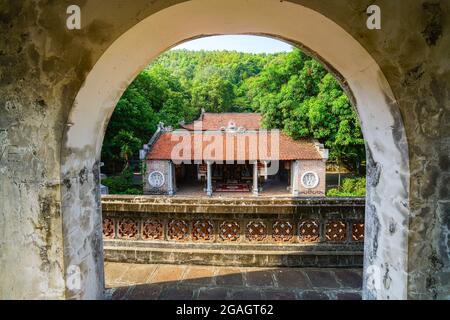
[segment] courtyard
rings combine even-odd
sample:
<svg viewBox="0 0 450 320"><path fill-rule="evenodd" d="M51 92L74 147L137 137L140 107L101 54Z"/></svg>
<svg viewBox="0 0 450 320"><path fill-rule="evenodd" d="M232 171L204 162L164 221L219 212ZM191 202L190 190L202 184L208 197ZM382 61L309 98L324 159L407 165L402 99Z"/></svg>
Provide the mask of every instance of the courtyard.
<svg viewBox="0 0 450 320"><path fill-rule="evenodd" d="M114 300L258 300L361 300L362 268L275 268L241 267L198 266L190 265L154 264L138 264L105 262L105 270L106 298Z"/></svg>

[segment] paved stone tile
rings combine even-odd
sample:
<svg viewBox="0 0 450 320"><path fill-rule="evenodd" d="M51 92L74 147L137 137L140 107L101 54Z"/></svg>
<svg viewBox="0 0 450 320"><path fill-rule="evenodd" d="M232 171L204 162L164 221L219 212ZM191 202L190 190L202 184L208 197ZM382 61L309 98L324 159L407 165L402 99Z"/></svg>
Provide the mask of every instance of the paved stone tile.
<svg viewBox="0 0 450 320"><path fill-rule="evenodd" d="M264 300L296 300L297 298L295 292L291 291L283 290L281 291L265 291L262 293L263 299Z"/></svg>
<svg viewBox="0 0 450 320"><path fill-rule="evenodd" d="M188 266L183 278L183 284L202 285L209 286L214 284L214 266Z"/></svg>
<svg viewBox="0 0 450 320"><path fill-rule="evenodd" d="M275 287L272 275L273 274L272 270L266 271L261 270L255 271L251 271L247 270L245 273L246 283L247 286L269 287Z"/></svg>
<svg viewBox="0 0 450 320"><path fill-rule="evenodd" d="M161 285L153 284L144 284L142 285L138 285L131 287L130 291L127 296L127 299L132 300L157 300L159 297L162 290L162 286Z"/></svg>
<svg viewBox="0 0 450 320"><path fill-rule="evenodd" d="M105 263L104 269L105 277L105 283L106 287L115 287L120 286L121 282L120 281L123 274L127 271L130 266L130 264L120 263Z"/></svg>
<svg viewBox="0 0 450 320"><path fill-rule="evenodd" d="M122 276L120 280L121 283L125 283L133 285L134 284L144 284L148 282L151 276L157 267L157 265L145 264L130 264L130 266L127 270Z"/></svg>
<svg viewBox="0 0 450 320"><path fill-rule="evenodd" d="M353 270L347 270L341 269L343 270L335 270L334 272L336 276L336 278L341 284L344 288L350 288L361 289L362 287L362 279L361 274Z"/></svg>
<svg viewBox="0 0 450 320"><path fill-rule="evenodd" d="M300 293L300 296L302 300L329 300L329 297L324 293L323 293L316 291L308 291Z"/></svg>
<svg viewBox="0 0 450 320"><path fill-rule="evenodd" d="M159 297L160 300L193 300L194 298L194 293L195 287L181 286L168 286L163 289Z"/></svg>
<svg viewBox="0 0 450 320"><path fill-rule="evenodd" d="M305 272L310 280L313 287L322 288L339 288L340 286L337 281L335 277L334 273L328 270L306 270Z"/></svg>
<svg viewBox="0 0 450 320"><path fill-rule="evenodd" d="M339 300L361 300L362 298L360 293L342 292L336 294L336 299Z"/></svg>
<svg viewBox="0 0 450 320"><path fill-rule="evenodd" d="M309 280L303 271L299 269L285 268L287 269L279 269L274 271L275 278L278 284L278 288L289 288L306 289L310 289L311 285Z"/></svg>
<svg viewBox="0 0 450 320"><path fill-rule="evenodd" d="M190 300L194 299L205 300L209 299L222 300L290 300L294 299L317 300L329 299L348 300L357 300L361 299L360 287L362 282L360 269L334 269L260 268L212 267L208 266L158 265L151 265L116 263L106 263L105 268L105 278L108 285L113 287L107 291L107 296L114 300L129 299L169 299Z"/></svg>
<svg viewBox="0 0 450 320"><path fill-rule="evenodd" d="M199 290L199 294L198 295L197 300L223 300L227 299L228 295L228 290L227 288L219 287L216 287L212 288L203 288Z"/></svg>
<svg viewBox="0 0 450 320"><path fill-rule="evenodd" d="M217 285L230 286L242 286L244 285L243 274L239 268L222 267L216 269L215 281Z"/></svg>
<svg viewBox="0 0 450 320"><path fill-rule="evenodd" d="M244 290L235 290L231 291L231 293L229 297L231 300L262 300L262 296L260 291L259 290L246 289Z"/></svg>
<svg viewBox="0 0 450 320"><path fill-rule="evenodd" d="M174 284L181 280L185 269L185 266L172 265L158 265L158 267L151 278L150 277L150 282L153 283L170 283L172 282Z"/></svg>

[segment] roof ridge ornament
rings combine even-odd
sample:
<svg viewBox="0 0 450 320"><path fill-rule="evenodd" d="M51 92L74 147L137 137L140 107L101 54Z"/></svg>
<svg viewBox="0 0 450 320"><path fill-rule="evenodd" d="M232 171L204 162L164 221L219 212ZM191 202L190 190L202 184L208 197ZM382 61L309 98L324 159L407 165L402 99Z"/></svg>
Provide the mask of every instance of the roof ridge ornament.
<svg viewBox="0 0 450 320"><path fill-rule="evenodd" d="M227 131L235 132L237 129L235 121L231 120L228 123Z"/></svg>
<svg viewBox="0 0 450 320"><path fill-rule="evenodd" d="M316 140L314 140L314 144L317 150L322 157L324 161L327 161L329 157L329 149L327 149L323 146L325 145L321 143Z"/></svg>

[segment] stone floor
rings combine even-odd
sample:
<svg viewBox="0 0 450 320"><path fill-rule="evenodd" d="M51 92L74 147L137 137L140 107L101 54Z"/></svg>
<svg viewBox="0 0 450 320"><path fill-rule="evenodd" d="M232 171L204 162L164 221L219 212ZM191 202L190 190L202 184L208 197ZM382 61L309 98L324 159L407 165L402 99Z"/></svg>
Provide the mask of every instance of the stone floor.
<svg viewBox="0 0 450 320"><path fill-rule="evenodd" d="M244 268L184 265L142 264L134 264L105 262L105 278L107 290L107 297L114 300L133 299L168 300L174 299L185 300L267 300L309 300L336 299L340 300L351 299L361 299L361 269L268 268Z"/></svg>

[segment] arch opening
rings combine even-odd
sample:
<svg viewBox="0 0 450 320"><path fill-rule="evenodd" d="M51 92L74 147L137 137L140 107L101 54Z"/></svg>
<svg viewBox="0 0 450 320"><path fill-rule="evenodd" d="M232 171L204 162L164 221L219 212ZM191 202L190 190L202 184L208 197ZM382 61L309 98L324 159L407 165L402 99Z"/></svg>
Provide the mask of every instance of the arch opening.
<svg viewBox="0 0 450 320"><path fill-rule="evenodd" d="M316 12L296 4L274 1L260 2L253 0L244 3L237 1L216 1L194 0L165 9L145 19L130 29L112 44L92 69L77 96L69 117L62 153L62 180L71 182L70 187L62 186L62 203L65 269L70 270L71 266L79 266L83 275L80 288L67 288L67 297L72 298L100 298L103 291L103 271L100 197L98 187L99 161L104 131L120 96L141 69L161 53L181 42L201 36L223 34L259 34L279 38L294 44L324 63L341 82L351 96L358 113L366 142L367 158L366 239L363 294L365 298L406 298L408 203L409 177L407 144L400 114L391 90L378 65L358 42L332 21ZM374 270L379 273L388 274L392 282L386 287L370 285ZM389 227L392 223L398 226L396 234L389 234ZM88 216L90 220L87 225L80 226L79 219ZM79 180L80 174L86 177Z"/></svg>

